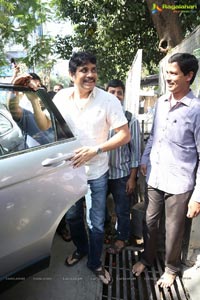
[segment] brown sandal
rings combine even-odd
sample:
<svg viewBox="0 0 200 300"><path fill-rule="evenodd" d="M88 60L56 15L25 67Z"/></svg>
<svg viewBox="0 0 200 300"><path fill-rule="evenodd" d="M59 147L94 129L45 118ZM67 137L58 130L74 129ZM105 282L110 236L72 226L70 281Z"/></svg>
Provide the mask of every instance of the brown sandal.
<svg viewBox="0 0 200 300"><path fill-rule="evenodd" d="M102 266L100 270L95 270L93 271L96 276L100 279L103 284L108 285L112 284L113 280L111 276L107 270ZM110 278L109 281L106 276L106 272L109 274ZM109 282L106 282L107 281Z"/></svg>
<svg viewBox="0 0 200 300"><path fill-rule="evenodd" d="M80 254L75 250L72 255L67 257L65 261L65 263L66 265L71 267L72 266L73 266L79 262L85 255L81 254Z"/></svg>

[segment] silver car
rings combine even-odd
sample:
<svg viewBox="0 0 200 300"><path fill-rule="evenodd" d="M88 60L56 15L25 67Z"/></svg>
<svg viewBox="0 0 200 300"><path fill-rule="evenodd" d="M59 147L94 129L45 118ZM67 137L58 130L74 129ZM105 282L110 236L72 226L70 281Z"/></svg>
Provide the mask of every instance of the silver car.
<svg viewBox="0 0 200 300"><path fill-rule="evenodd" d="M52 127L47 131L40 131L35 122L34 115L26 95L28 88L17 87L7 84L0 84L0 218L1 222L0 233L0 289L3 289L8 283L26 278L27 276L48 266L50 259L52 242L58 225L68 209L87 192L87 182L84 167L78 168L73 168L70 162L70 159L74 150L80 147L79 140L75 137L46 92L42 89L36 92L40 98L43 109L48 110L52 120ZM13 112L12 102L16 93L20 94L20 103L23 114L21 118L17 119Z"/></svg>

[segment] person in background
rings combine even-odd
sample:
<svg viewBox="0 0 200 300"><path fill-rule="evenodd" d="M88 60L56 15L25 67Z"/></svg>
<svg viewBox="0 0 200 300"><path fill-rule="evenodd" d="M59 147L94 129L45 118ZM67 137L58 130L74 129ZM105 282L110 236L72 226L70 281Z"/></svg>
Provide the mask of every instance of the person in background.
<svg viewBox="0 0 200 300"><path fill-rule="evenodd" d="M53 88L53 90L48 91L48 93L52 101L53 98L56 94L58 92L65 87L63 85L58 83L59 84L55 84Z"/></svg>
<svg viewBox="0 0 200 300"><path fill-rule="evenodd" d="M141 255L140 261L133 265L132 271L137 277L141 274L147 266L152 266L156 253L156 246L159 223L164 207L166 216L165 223L166 236L165 239L165 271L157 283L162 288L169 288L174 282L181 269L181 252L186 215L189 219L195 217L200 213L200 123L200 100L195 97L190 87L194 80L198 69L198 61L195 56L188 53L176 53L169 58L166 70L166 84L168 89L168 93L160 97L156 104L153 127L141 160L141 172L146 178L148 186L148 199L144 232L144 251Z"/></svg>
<svg viewBox="0 0 200 300"><path fill-rule="evenodd" d="M22 131L24 135L27 147L31 147L46 144L52 142L54 139L52 130L50 129L47 131L41 131L37 125L34 117L32 105L26 96L19 93L20 92L10 93L10 97L8 100L8 106L11 114L14 120L19 127ZM35 73L29 73L28 75L30 81L34 82L34 85L38 88L43 87L42 82L39 76ZM13 83L17 77L20 71L19 65L14 65L14 71L11 83Z"/></svg>
<svg viewBox="0 0 200 300"><path fill-rule="evenodd" d="M117 236L115 242L107 249L107 253L116 254L122 251L130 237L130 210L131 200L133 193L136 188L137 180L138 168L140 161L140 128L138 120L129 112L129 114L126 114L128 119L129 130L131 135L131 139L129 143L112 150L109 153L109 169L108 192L112 194L115 205L115 209L117 220ZM106 90L117 97L123 107L124 98L125 94L125 87L122 81L117 79L113 79L108 82ZM109 133L109 138L115 135L115 131L111 130Z"/></svg>
<svg viewBox="0 0 200 300"><path fill-rule="evenodd" d="M65 87L61 84L59 83L58 83L54 85L53 90L55 93L56 93Z"/></svg>
<svg viewBox="0 0 200 300"><path fill-rule="evenodd" d="M76 149L71 161L74 168L85 166L88 182L88 192L85 196L86 201L87 221L88 226L89 246L87 266L104 284L108 285L112 280L111 276L107 270L102 266L101 257L103 248L104 234L104 224L107 188L108 176L108 151L127 143L130 141L130 135L126 117L125 117L121 106L116 97L96 87L97 75L96 57L90 53L81 51L73 54L69 62L69 73L71 78L74 83L73 87L63 89L57 93L53 99L54 103L61 112L66 121L70 126L75 135L79 138L81 144L80 148ZM52 125L49 116L42 111L38 101L32 101L32 103L38 124L41 130L46 130ZM78 261L83 255L76 250L71 256L67 258L69 264L75 253ZM108 140L108 135L110 127L116 130L116 134ZM76 229L80 232L85 230L84 226ZM75 245L83 242L77 239ZM34 89L35 85L28 85Z"/></svg>
<svg viewBox="0 0 200 300"><path fill-rule="evenodd" d="M29 146L37 146L35 145L50 143L48 142L53 141L53 137L50 133L50 129L47 131L41 131L38 127L34 117L32 106L30 102L26 97L20 100L18 96L14 101L10 102L9 108L14 119L20 128L24 132L27 145ZM63 240L67 242L71 241L70 233L67 225L65 221L65 217L63 217L57 229L57 233L61 236ZM35 73L28 73L31 77L37 87L41 87L46 88L42 83L41 78ZM15 64L14 71L11 83L16 79L20 71L19 65ZM47 92L52 100L56 93L55 91ZM54 86L56 90L56 87L58 92L63 86L59 84ZM40 103L43 110L44 108L43 103ZM35 141L29 139L32 137Z"/></svg>

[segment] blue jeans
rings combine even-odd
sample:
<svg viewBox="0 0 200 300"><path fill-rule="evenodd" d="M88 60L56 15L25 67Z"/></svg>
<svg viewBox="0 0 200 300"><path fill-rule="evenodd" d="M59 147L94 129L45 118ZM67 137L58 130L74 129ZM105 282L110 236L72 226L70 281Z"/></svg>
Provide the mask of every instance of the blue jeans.
<svg viewBox="0 0 200 300"><path fill-rule="evenodd" d="M86 228L85 216L84 211L84 206L85 198L83 197L74 204L67 212L65 216L66 222L68 223L72 240L75 245L77 249L75 250L80 254L85 256L88 252L88 238Z"/></svg>
<svg viewBox="0 0 200 300"><path fill-rule="evenodd" d="M106 173L99 178L92 180L88 180L88 192L85 197L86 201L87 216L87 220L89 231L89 248L88 245L87 232L85 227L84 216L83 202L83 198L76 202L76 203L66 214L66 221L68 222L71 234L72 240L77 248L77 252L80 254L86 254L88 251L88 261L87 265L91 270L95 270L101 266L101 256L103 248L104 236L104 229L105 211L107 190L108 174Z"/></svg>
<svg viewBox="0 0 200 300"><path fill-rule="evenodd" d="M88 261L87 265L91 270L95 270L101 266L101 257L103 248L104 236L104 226L105 214L106 200L107 190L108 176L108 172L107 172L99 178L92 180L88 180L88 192L85 197L86 199L87 216L87 220L89 231L89 246Z"/></svg>
<svg viewBox="0 0 200 300"><path fill-rule="evenodd" d="M130 235L130 197L126 192L126 184L129 177L130 176L128 176L117 179L109 179L108 184L108 191L112 194L115 205L115 210L117 218L117 239L120 240L124 241L129 239Z"/></svg>

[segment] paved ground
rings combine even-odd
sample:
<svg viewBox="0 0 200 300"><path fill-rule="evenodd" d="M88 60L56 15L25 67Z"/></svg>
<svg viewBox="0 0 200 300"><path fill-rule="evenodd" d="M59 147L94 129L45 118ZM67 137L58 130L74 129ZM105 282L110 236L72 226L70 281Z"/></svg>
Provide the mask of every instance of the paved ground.
<svg viewBox="0 0 200 300"><path fill-rule="evenodd" d="M190 296L189 300L199 300L200 298L200 267L198 259L196 263L193 267L187 268L186 267L183 273L183 281L184 285Z"/></svg>
<svg viewBox="0 0 200 300"><path fill-rule="evenodd" d="M71 254L74 249L72 242L68 243L64 241L58 236L56 235L53 246L51 263L49 268L36 274L25 281L18 284L0 295L0 300L18 300L16 299L25 300L64 300L68 299L73 300L100 300L99 295L101 295L101 285L93 274L86 266L86 257L77 265L72 268L64 266L64 261L67 255Z"/></svg>
<svg viewBox="0 0 200 300"><path fill-rule="evenodd" d="M18 284L9 290L0 295L0 300L14 300L18 299L23 300L68 300L66 299L75 300L102 300L102 286L98 279L86 268L86 257L77 265L71 268L64 265L64 261L67 255L71 254L74 249L73 244L64 242L60 237L56 235L53 246L51 263L49 268L41 272L36 274L25 281ZM185 268L183 275L183 280L184 286L189 296L190 300L200 300L200 260L197 260L196 264L190 268Z"/></svg>

